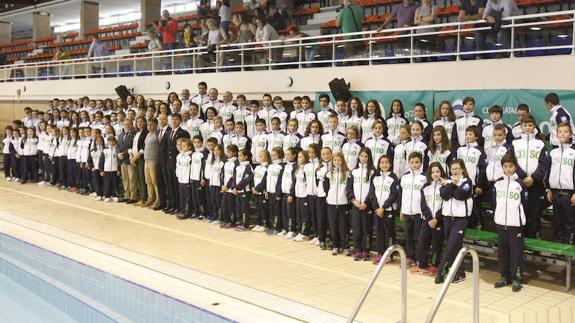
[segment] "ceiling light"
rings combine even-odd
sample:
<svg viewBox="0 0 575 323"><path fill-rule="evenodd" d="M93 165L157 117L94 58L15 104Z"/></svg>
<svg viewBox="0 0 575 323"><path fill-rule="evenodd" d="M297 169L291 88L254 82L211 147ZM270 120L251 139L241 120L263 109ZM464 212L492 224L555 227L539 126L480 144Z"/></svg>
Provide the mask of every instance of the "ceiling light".
<svg viewBox="0 0 575 323"><path fill-rule="evenodd" d="M538 31L541 30L541 27L531 27L530 30L534 31Z"/></svg>

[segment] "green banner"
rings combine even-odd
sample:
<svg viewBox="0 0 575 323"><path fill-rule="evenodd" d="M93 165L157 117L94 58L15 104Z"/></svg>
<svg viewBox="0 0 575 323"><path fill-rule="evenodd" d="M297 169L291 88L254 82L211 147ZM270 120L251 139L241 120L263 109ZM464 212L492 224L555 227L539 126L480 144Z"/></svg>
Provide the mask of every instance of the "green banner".
<svg viewBox="0 0 575 323"><path fill-rule="evenodd" d="M387 117L393 99L400 99L404 106L408 120L413 117L413 108L417 102L424 103L427 108L428 120L434 120L434 111L442 100L446 100L450 102L456 111L462 111L462 101L467 95L475 98L475 113L485 120L489 119L488 109L494 105L501 105L504 109L503 122L512 125L517 121L515 109L519 103L526 103L530 108L531 113L537 121L542 130L546 133L550 114L544 105L544 96L552 91L558 94L562 105L575 117L575 91L559 90L535 90L513 89L501 89L499 90L469 90L447 91L352 91L353 95L361 99L364 104L371 99L377 99L383 106ZM329 94L333 104L335 104L333 97ZM317 92L316 99L320 94L326 92Z"/></svg>
<svg viewBox="0 0 575 323"><path fill-rule="evenodd" d="M413 117L413 109L416 103L423 103L427 108L428 117L431 121L433 118L433 91L356 91L351 93L360 99L364 105L364 109L367 102L373 99L377 100L382 106L385 117L386 119L391 108L391 104L394 99L398 99L402 101L406 113L406 117L409 119ZM316 95L316 101L320 94L324 93L328 94L333 105L335 106L335 100L331 93L319 92ZM317 106L316 109L320 109Z"/></svg>

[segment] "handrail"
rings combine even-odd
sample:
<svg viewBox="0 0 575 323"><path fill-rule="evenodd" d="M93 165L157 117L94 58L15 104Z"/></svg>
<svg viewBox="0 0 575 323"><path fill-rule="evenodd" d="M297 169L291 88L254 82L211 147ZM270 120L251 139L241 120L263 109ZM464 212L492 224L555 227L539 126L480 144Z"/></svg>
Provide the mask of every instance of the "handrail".
<svg viewBox="0 0 575 323"><path fill-rule="evenodd" d="M401 286L401 319L399 322L405 323L407 320L406 315L407 317L407 257L404 248L396 244L387 248L374 272L371 277L366 287L358 301L352 313L348 318L347 323L352 323L356 317L359 311L372 288L384 265L386 260L396 251L400 254Z"/></svg>
<svg viewBox="0 0 575 323"><path fill-rule="evenodd" d="M459 251L441 288L429 313L425 322L430 323L432 322L437 312L458 269L466 255L470 254L472 258L472 267L473 271L472 273L473 295L473 323L479 323L479 259L477 251L472 248L465 246Z"/></svg>
<svg viewBox="0 0 575 323"><path fill-rule="evenodd" d="M435 29L440 29L444 27L450 27L455 26L460 28L452 32L474 31L474 28L462 30L462 26L485 23L484 19L474 21L458 22L453 22L429 25L384 29L379 32L375 30L347 33L330 34L317 36L311 36L286 40L289 41L299 41L303 42L313 40L318 41L309 44L314 45L319 44L319 40L328 38L332 39L344 37L357 36L367 36L372 38L374 34L384 33L388 34L397 33L411 35L405 32L411 32L415 35L417 30L434 28ZM571 15L575 15L575 10L559 11L515 16L503 18L503 21L515 21L525 19L540 18L552 16ZM271 40L267 41L243 43L239 44L227 44L220 46L220 48L233 47L239 45L250 47L260 45L267 47L275 45L281 46L285 40ZM158 51L154 52L161 55L172 55L185 52L201 50L206 52L209 47L182 48L171 50ZM148 51L143 53L136 53L112 55L96 58L99 60L115 60L128 55L134 57L142 55L150 54ZM64 61L68 63L72 62L90 60L90 58L82 57ZM503 24L501 28L521 27L523 24L507 25ZM12 66L25 67L34 63L25 63L23 64L12 64ZM574 20L569 19L554 21L551 23L566 22L570 22ZM442 32L433 32L429 34L439 34ZM356 42L362 38L354 38ZM1 68L9 68L9 64ZM544 20L539 24L545 24ZM420 36L425 34L416 34ZM396 36L401 38L401 35Z"/></svg>
<svg viewBox="0 0 575 323"><path fill-rule="evenodd" d="M207 47L185 48L163 51L122 54L93 58L79 58L57 61L47 61L27 63L17 63L0 66L0 82L53 79L96 77L138 76L153 75L157 73L176 73L223 72L236 70L245 71L252 68L265 69L280 68L299 69L324 65L339 66L345 63L361 62L370 64L392 62L399 59L403 63L420 63L420 58L431 59L458 60L467 59L471 56L487 54L511 58L525 56L540 56L536 51L556 51L548 55L567 54L575 55L575 43L544 44L545 46L516 46L515 41L521 31L536 26L553 26L557 24L575 26L575 10L554 12L507 17L502 28L509 30L510 42L501 47L487 48L482 49L464 48L462 38L470 33L489 30L482 20L467 22L455 22L405 28L399 28L341 34L334 34L260 42L256 43L223 44L209 52ZM418 40L424 41L426 37L444 37L455 37L456 48L446 46L446 50L422 49ZM346 44L362 44L362 49L358 53L349 55L344 53ZM533 22L533 18L551 17L561 15L560 19L549 21L544 20ZM575 37L575 28L572 35L564 34L556 36L560 38ZM451 29L441 27L456 27ZM245 56L251 57L246 61Z"/></svg>

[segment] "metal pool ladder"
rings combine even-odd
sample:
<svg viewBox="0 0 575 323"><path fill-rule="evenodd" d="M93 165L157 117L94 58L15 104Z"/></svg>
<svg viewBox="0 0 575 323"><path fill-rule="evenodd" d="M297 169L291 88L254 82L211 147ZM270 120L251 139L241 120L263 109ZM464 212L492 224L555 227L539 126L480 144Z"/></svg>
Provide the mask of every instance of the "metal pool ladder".
<svg viewBox="0 0 575 323"><path fill-rule="evenodd" d="M406 282L407 276L407 257L404 248L397 244L389 247L385 252L370 279L366 287L358 301L352 313L347 320L348 323L352 323L356 317L365 300L370 292L384 265L386 260L396 251L400 254L400 266L401 274L400 272L401 284L401 320L398 322L404 323L406 322L407 308L406 302L407 298L407 286Z"/></svg>
<svg viewBox="0 0 575 323"><path fill-rule="evenodd" d="M438 310L455 275L458 269L466 255L470 254L472 258L472 266L473 270L472 274L473 294L473 323L479 323L479 260L477 251L467 246L459 251L454 263L451 267L447 276L438 294L425 322L430 323L432 322Z"/></svg>

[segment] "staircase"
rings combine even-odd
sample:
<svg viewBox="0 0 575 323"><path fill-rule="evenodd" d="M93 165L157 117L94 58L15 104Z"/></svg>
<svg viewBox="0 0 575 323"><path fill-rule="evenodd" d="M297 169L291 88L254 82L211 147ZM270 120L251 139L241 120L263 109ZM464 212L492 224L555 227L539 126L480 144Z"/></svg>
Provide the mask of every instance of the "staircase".
<svg viewBox="0 0 575 323"><path fill-rule="evenodd" d="M322 7L320 13L314 14L313 18L308 20L306 25L300 26L300 31L307 34L311 36L321 36L321 26L327 22L335 19L337 15L337 11L341 6L333 6L331 7Z"/></svg>

